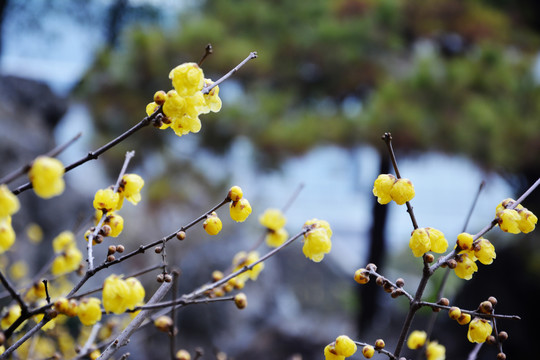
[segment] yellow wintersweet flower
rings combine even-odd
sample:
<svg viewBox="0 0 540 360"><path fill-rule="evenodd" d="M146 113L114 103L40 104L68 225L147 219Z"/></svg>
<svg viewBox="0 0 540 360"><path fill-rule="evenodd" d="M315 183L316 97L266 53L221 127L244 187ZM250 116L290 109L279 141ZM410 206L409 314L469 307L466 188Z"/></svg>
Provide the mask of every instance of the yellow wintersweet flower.
<svg viewBox="0 0 540 360"><path fill-rule="evenodd" d="M102 294L103 306L107 313L112 312L116 314L120 314L124 312L127 308L128 300L130 293L130 287L120 276L112 274L106 278L104 282Z"/></svg>
<svg viewBox="0 0 540 360"><path fill-rule="evenodd" d="M390 191L390 196L398 205L402 205L409 201L413 199L415 195L414 187L412 183L409 179L399 178L393 185Z"/></svg>
<svg viewBox="0 0 540 360"><path fill-rule="evenodd" d="M41 242L43 238L43 231L41 227L38 224L34 223L30 223L26 228L26 234L29 239L32 243L36 244Z"/></svg>
<svg viewBox="0 0 540 360"><path fill-rule="evenodd" d="M12 264L10 268L10 274L13 280L17 281L22 279L26 277L29 271L27 263L23 260L19 260Z"/></svg>
<svg viewBox="0 0 540 360"><path fill-rule="evenodd" d="M265 241L268 247L278 247L282 245L288 238L289 234L288 233L284 228L281 228L276 231L271 230L269 229L267 235L266 233Z"/></svg>
<svg viewBox="0 0 540 360"><path fill-rule="evenodd" d="M228 197L231 201L235 202L240 200L243 196L243 192L241 188L238 186L232 186L229 191L228 193Z"/></svg>
<svg viewBox="0 0 540 360"><path fill-rule="evenodd" d="M499 226L502 231L517 234L520 232L519 224L518 223L521 219L521 218L517 211L512 209L505 209L497 213L497 218Z"/></svg>
<svg viewBox="0 0 540 360"><path fill-rule="evenodd" d="M66 315L70 317L73 317L77 315L77 310L78 304L76 300L72 299L68 300L67 298L63 297L61 297L54 302L54 308L58 313Z"/></svg>
<svg viewBox="0 0 540 360"><path fill-rule="evenodd" d="M62 162L54 158L43 156L39 156L34 161L28 173L29 178L32 184L35 193L39 196L46 199L59 195L64 191L65 183L63 179L64 169Z"/></svg>
<svg viewBox="0 0 540 360"><path fill-rule="evenodd" d="M121 195L127 200L131 202L132 204L136 205L140 202L141 198L140 192L144 184L144 180L139 175L135 174L125 174L122 179L122 185L119 190Z"/></svg>
<svg viewBox="0 0 540 360"><path fill-rule="evenodd" d="M431 249L431 242L428 233L425 228L417 228L412 232L411 237L409 242L409 246L411 249L415 257L419 257L423 255Z"/></svg>
<svg viewBox="0 0 540 360"><path fill-rule="evenodd" d="M79 249L74 246L65 250L64 253L58 255L54 260L51 267L51 271L53 275L60 275L68 273L77 270L79 267L83 257Z"/></svg>
<svg viewBox="0 0 540 360"><path fill-rule="evenodd" d="M469 327L467 337L470 342L478 343L482 343L486 341L487 337L492 334L492 327L489 321L481 318L476 317L469 323Z"/></svg>
<svg viewBox="0 0 540 360"><path fill-rule="evenodd" d="M471 250L472 248L473 241L473 237L471 234L465 233L460 233L457 238L457 245L463 250Z"/></svg>
<svg viewBox="0 0 540 360"><path fill-rule="evenodd" d="M97 191L94 197L93 205L96 210L101 210L104 212L109 212L113 210L117 209L118 204L120 199L120 195L111 188L101 189Z"/></svg>
<svg viewBox="0 0 540 360"><path fill-rule="evenodd" d="M4 253L5 251L9 250L15 241L16 236L11 224L11 216L4 217L0 217L0 254Z"/></svg>
<svg viewBox="0 0 540 360"><path fill-rule="evenodd" d="M43 282L39 281L39 282L33 284L28 291L25 296L25 300L30 302L34 302L41 299L45 299L46 296L45 285Z"/></svg>
<svg viewBox="0 0 540 360"><path fill-rule="evenodd" d="M203 226L204 230L210 235L216 235L221 231L222 227L222 223L218 216L216 212L212 212L211 214L207 215L207 219L204 221Z"/></svg>
<svg viewBox="0 0 540 360"><path fill-rule="evenodd" d="M50 330L55 328L57 317L48 321L41 329L44 331ZM37 323L41 322L45 314L41 313L33 316L33 320ZM44 298L40 302L38 302L38 306L43 306L47 304Z"/></svg>
<svg viewBox="0 0 540 360"><path fill-rule="evenodd" d="M0 320L0 325L2 329L6 329L10 327L21 315L21 309L19 305L18 304L14 304L10 306L9 307L7 311L2 317L1 322Z"/></svg>
<svg viewBox="0 0 540 360"><path fill-rule="evenodd" d="M535 214L525 208L517 211L520 216L520 220L518 220L518 226L520 230L524 233L528 233L534 230L538 219Z"/></svg>
<svg viewBox="0 0 540 360"><path fill-rule="evenodd" d="M256 251L252 251L248 253L244 251L240 251L234 256L233 261L233 272L240 270L246 266L249 266L259 260L259 253ZM245 282L248 278L254 281L257 279L260 273L264 268L264 263L260 262L251 269L241 274L236 279L241 282Z"/></svg>
<svg viewBox="0 0 540 360"><path fill-rule="evenodd" d="M173 86L177 92L181 96L191 96L196 92L202 90L204 83L204 75L202 70L196 63L191 62L180 65L171 70L169 77L172 81Z"/></svg>
<svg viewBox="0 0 540 360"><path fill-rule="evenodd" d="M65 250L74 246L75 246L75 238L74 234L70 231L64 231L58 235L54 238L52 243L53 245L53 250L57 253L59 253Z"/></svg>
<svg viewBox="0 0 540 360"><path fill-rule="evenodd" d="M349 357L353 355L357 350L357 346L354 341L347 336L345 335L341 335L336 338L334 347L337 354L345 357Z"/></svg>
<svg viewBox="0 0 540 360"><path fill-rule="evenodd" d="M473 251L463 250L458 253L457 261L457 265L454 270L456 275L461 278L469 281L472 277L474 272L478 271L478 267L475 262L476 259Z"/></svg>
<svg viewBox="0 0 540 360"><path fill-rule="evenodd" d="M107 215L104 221L104 225L109 225L112 231L107 235L111 237L116 237L122 232L124 225L124 221L123 217L118 214L114 211L110 211ZM94 220L96 226L103 216L103 212L100 210L96 210ZM87 242L88 240L88 236L84 235ZM95 245L95 240L94 243Z"/></svg>
<svg viewBox="0 0 540 360"><path fill-rule="evenodd" d="M362 352L363 356L369 359L370 358L374 356L375 350L373 346L369 345L365 345L362 349Z"/></svg>
<svg viewBox="0 0 540 360"><path fill-rule="evenodd" d="M125 281L129 288L130 292L127 301L127 308L130 309L134 308L135 306L142 305L144 301L145 294L145 290L139 280L133 277L129 277Z"/></svg>
<svg viewBox="0 0 540 360"><path fill-rule="evenodd" d="M20 204L18 199L9 189L5 184L0 184L0 218L13 215L15 213L20 209Z"/></svg>
<svg viewBox="0 0 540 360"><path fill-rule="evenodd" d="M323 259L325 254L331 252L331 239L330 241L331 233L324 227L320 226L313 229L304 234L304 240L303 251L304 255L310 259L315 262L319 262Z"/></svg>
<svg viewBox="0 0 540 360"><path fill-rule="evenodd" d="M325 347L324 352L325 360L344 360L346 356L338 355L336 352L335 348L333 344L330 344Z"/></svg>
<svg viewBox="0 0 540 360"><path fill-rule="evenodd" d="M381 204L388 204L392 199L390 192L396 180L395 176L391 174L380 174L374 182L374 186L372 191L374 195L378 197L377 201Z"/></svg>
<svg viewBox="0 0 540 360"><path fill-rule="evenodd" d="M475 246L474 253L476 257L482 264L487 265L491 264L496 257L495 249L492 243L488 239L481 238Z"/></svg>
<svg viewBox="0 0 540 360"><path fill-rule="evenodd" d="M432 251L436 253L443 253L447 250L448 244L448 243L444 235L441 231L434 228L427 227L426 230L428 233L431 245L430 251Z"/></svg>
<svg viewBox="0 0 540 360"><path fill-rule="evenodd" d="M220 111L222 106L222 102L220 98L219 97L219 86L216 86L212 88L208 94L204 94L204 98L207 109L202 113L206 113L210 111L214 112L218 112ZM214 82L209 79L205 79L205 86L211 86Z"/></svg>
<svg viewBox="0 0 540 360"><path fill-rule="evenodd" d="M101 301L97 298L92 297L88 298L83 298L80 302L76 309L77 316L83 325L93 325L101 320L102 314L100 305Z"/></svg>
<svg viewBox="0 0 540 360"><path fill-rule="evenodd" d="M417 349L423 347L425 343L427 338L427 334L425 331L415 330L410 333L410 334L407 340L407 347L412 350Z"/></svg>
<svg viewBox="0 0 540 360"><path fill-rule="evenodd" d="M267 228L275 231L285 226L287 219L281 211L282 210L270 208L265 211L259 218L259 221L261 225Z"/></svg>
<svg viewBox="0 0 540 360"><path fill-rule="evenodd" d="M437 341L430 341L427 346L426 349L426 356L427 360L445 360L445 354L446 350L444 345L439 344Z"/></svg>
<svg viewBox="0 0 540 360"><path fill-rule="evenodd" d="M237 222L244 222L251 213L253 211L249 202L246 198L242 198L237 201L232 201L229 205L230 215L233 220Z"/></svg>

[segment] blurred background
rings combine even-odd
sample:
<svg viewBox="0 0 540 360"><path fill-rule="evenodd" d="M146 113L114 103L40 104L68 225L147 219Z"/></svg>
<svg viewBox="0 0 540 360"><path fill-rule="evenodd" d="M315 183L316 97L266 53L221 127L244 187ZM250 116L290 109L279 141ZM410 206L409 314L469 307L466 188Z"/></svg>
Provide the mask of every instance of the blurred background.
<svg viewBox="0 0 540 360"><path fill-rule="evenodd" d="M66 174L66 193L45 202L29 191L18 196L24 209L12 218L18 242L1 260L6 269L21 257L33 265L29 276L51 259L50 241L64 229L75 231L82 250L96 190L114 183L128 149L137 152L128 169L146 180L141 204L124 206L125 230L117 240L129 250L169 234L221 201L231 185L240 185L255 210L245 224L234 223L223 208L224 231L212 238L199 228L189 232L187 241L167 246L169 266L181 268L180 291L184 293L209 280L213 269L226 269L237 251L249 249L265 232L256 219L267 207L282 208L294 197L287 213L289 234L298 233L306 220L316 217L329 221L334 231L332 252L318 265L303 257L299 242L268 261L258 281L246 284L249 307L240 312L230 303L188 307L178 312L178 346L192 351L202 346L207 360L224 351L230 359L322 359L323 347L342 333L368 343L382 337L392 351L407 308L406 299L393 300L373 283L360 287L352 281L354 270L374 261L388 278L404 277L407 291L414 292L421 272L421 260L412 257L407 245L412 227L404 207L378 205L371 192L377 174L392 172L381 134L391 131L402 175L413 180L417 194L412 203L420 226L440 228L451 243L462 230L481 181L487 182L466 229L474 234L493 219L495 206L506 197L517 197L540 176L540 4L532 0L430 0L367 0L257 1L91 0L83 2L56 0L0 0L0 175L4 175L82 132L82 138L58 157L67 165L141 121L155 91L171 89L168 73L174 66L187 61L199 62L209 42L215 51L202 65L206 77L216 80L255 50L260 55L219 87L224 106L219 113L202 115L202 132L177 138L172 132L146 128L94 161ZM499 329L510 333L503 350L511 357L529 356L539 318L533 295L539 292L540 252L536 233L508 237L497 228L487 235L497 249L497 260L466 282L451 274L445 295L458 306L472 310L490 295L499 298L498 313L521 315L522 321L499 321ZM447 347L447 359L464 359L474 346L466 340L466 329L440 314L432 337ZM136 333L127 349L134 360L168 355L166 335L149 328ZM126 274L159 262L160 256L150 252L113 270ZM24 231L29 223L38 223L44 230L44 241L36 245L27 241ZM155 272L141 277L149 295L157 286ZM523 205L535 212L540 212L540 196L534 193ZM431 311L420 311L412 328L424 328ZM441 276L435 276L425 298L433 301ZM496 350L485 345L477 359L494 359ZM82 290L99 285L107 274L101 273Z"/></svg>

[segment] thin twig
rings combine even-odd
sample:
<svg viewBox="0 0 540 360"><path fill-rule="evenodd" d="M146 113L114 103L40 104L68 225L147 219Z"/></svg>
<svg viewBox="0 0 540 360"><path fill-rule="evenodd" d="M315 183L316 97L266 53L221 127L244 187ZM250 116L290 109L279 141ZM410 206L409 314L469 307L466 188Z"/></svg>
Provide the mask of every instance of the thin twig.
<svg viewBox="0 0 540 360"><path fill-rule="evenodd" d="M205 48L205 52L202 57L198 63L198 66L201 66L203 62L204 62L207 57L213 53L213 49L211 44L209 42Z"/></svg>
<svg viewBox="0 0 540 360"><path fill-rule="evenodd" d="M208 94L215 86L217 86L229 78L251 59L257 58L257 52L251 52L245 59L230 71L222 77L208 86L206 86L202 89L202 93L204 94Z"/></svg>
<svg viewBox="0 0 540 360"><path fill-rule="evenodd" d="M97 323L93 325L91 332L89 336L84 345L80 351L81 354L85 354L87 353L94 342L99 332L99 330L102 326L100 322L97 322Z"/></svg>
<svg viewBox="0 0 540 360"><path fill-rule="evenodd" d="M21 311L24 315L24 313L28 312L28 307L20 295L15 289L15 288L10 282L7 277L6 278L1 270L0 271L0 281L3 285L5 289L9 292L12 298L18 303L21 308Z"/></svg>
<svg viewBox="0 0 540 360"><path fill-rule="evenodd" d="M51 319L48 313L46 313L41 321L37 324L31 329L27 332L17 341L0 355L0 360L5 359L7 359L10 354L18 348L35 334L47 323L51 320Z"/></svg>
<svg viewBox="0 0 540 360"><path fill-rule="evenodd" d="M0 179L0 184L7 184L28 172L32 166L33 161L29 163L16 170ZM65 143L49 151L48 153L44 154L44 156L51 157L55 157L72 144L82 136L82 133L78 133L77 135Z"/></svg>
<svg viewBox="0 0 540 360"><path fill-rule="evenodd" d="M375 352L376 351L387 356L391 359L394 360L398 358L395 355L388 351L383 349L379 349L375 348ZM362 347L370 345L370 344L358 341L354 341L357 346L362 346Z"/></svg>

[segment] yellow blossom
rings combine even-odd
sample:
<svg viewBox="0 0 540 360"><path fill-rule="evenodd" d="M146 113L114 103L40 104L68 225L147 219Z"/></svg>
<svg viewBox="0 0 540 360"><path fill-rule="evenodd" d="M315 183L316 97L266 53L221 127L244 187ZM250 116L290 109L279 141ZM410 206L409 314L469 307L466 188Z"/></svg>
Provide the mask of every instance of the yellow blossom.
<svg viewBox="0 0 540 360"><path fill-rule="evenodd" d="M120 188L120 194L127 200L136 206L140 202L141 196L140 192L144 184L144 180L139 175L135 174L125 174L122 178L122 185Z"/></svg>
<svg viewBox="0 0 540 360"><path fill-rule="evenodd" d="M235 202L240 200L243 196L243 192L241 188L238 186L232 186L229 191L228 193L228 197L231 201Z"/></svg>
<svg viewBox="0 0 540 360"><path fill-rule="evenodd" d="M97 191L94 197L93 205L96 210L100 210L104 212L109 212L116 209L118 205L120 199L120 195L111 188L101 189Z"/></svg>
<svg viewBox="0 0 540 360"><path fill-rule="evenodd" d="M527 209L521 209L523 210L518 210L518 214L520 215L520 220L518 220L518 226L520 230L524 233L528 233L534 230L538 219L535 214L530 211Z"/></svg>
<svg viewBox="0 0 540 360"><path fill-rule="evenodd" d="M127 307L130 309L134 308L135 306L142 305L144 301L145 294L145 290L139 280L133 277L131 277L124 280L130 289L130 292L127 303Z"/></svg>
<svg viewBox="0 0 540 360"><path fill-rule="evenodd" d="M15 213L20 209L20 204L18 199L9 189L5 184L0 184L0 218L13 215Z"/></svg>
<svg viewBox="0 0 540 360"><path fill-rule="evenodd" d="M102 314L100 305L101 301L93 296L89 298L83 298L80 302L76 309L77 316L83 325L93 325L101 320Z"/></svg>
<svg viewBox="0 0 540 360"><path fill-rule="evenodd" d="M250 214L251 214L252 210L251 206L248 200L244 198L242 198L236 201L232 201L229 205L230 215L233 220L237 222L241 222L245 221Z"/></svg>
<svg viewBox="0 0 540 360"><path fill-rule="evenodd" d="M202 69L195 63L185 63L178 66L171 70L169 77L172 81L173 86L178 94L181 96L191 96L196 92L202 90L204 83L204 75Z"/></svg>
<svg viewBox="0 0 540 360"><path fill-rule="evenodd" d="M6 312L2 315L2 318L0 322L1 328L5 330L6 329L10 327L21 315L21 309L19 305L18 304L14 304L10 306L9 307Z"/></svg>
<svg viewBox="0 0 540 360"><path fill-rule="evenodd" d="M488 336L491 335L492 327L489 321L481 318L476 317L469 323L469 327L467 337L470 342L479 343L485 342Z"/></svg>
<svg viewBox="0 0 540 360"><path fill-rule="evenodd" d="M10 274L12 278L12 279L17 281L23 279L27 276L28 272L28 267L27 263L23 260L20 260L13 263L10 268Z"/></svg>
<svg viewBox="0 0 540 360"><path fill-rule="evenodd" d="M410 333L408 338L407 341L407 347L412 350L417 349L423 347L425 343L427 338L427 334L425 331L415 330Z"/></svg>
<svg viewBox="0 0 540 360"><path fill-rule="evenodd" d="M495 249L493 245L489 240L481 238L475 246L474 251L475 256L482 264L487 265L491 264L496 257Z"/></svg>
<svg viewBox="0 0 540 360"><path fill-rule="evenodd" d="M448 244L448 243L444 235L441 231L434 228L427 227L426 230L428 233L431 245L430 251L432 251L436 253L443 253L447 250Z"/></svg>
<svg viewBox="0 0 540 360"><path fill-rule="evenodd" d="M25 300L30 302L34 302L41 299L45 299L46 297L45 284L40 281L35 283L30 287L25 296Z"/></svg>
<svg viewBox="0 0 540 360"><path fill-rule="evenodd" d="M388 204L392 199L390 192L396 180L395 176L391 174L380 174L374 182L374 186L372 191L375 196L377 196L377 201L381 204Z"/></svg>
<svg viewBox="0 0 540 360"><path fill-rule="evenodd" d="M257 251L252 251L248 253L244 251L240 251L234 256L233 261L233 272L239 271L246 266L249 266L259 260L259 255ZM251 269L237 276L237 280L241 282L245 282L248 278L254 281L257 279L260 273L264 268L264 263L260 262Z"/></svg>
<svg viewBox="0 0 540 360"><path fill-rule="evenodd" d="M270 208L265 211L259 218L260 224L265 227L272 230L277 230L285 226L287 219L281 211L282 210Z"/></svg>
<svg viewBox="0 0 540 360"><path fill-rule="evenodd" d="M60 254L54 259L51 267L51 271L53 275L60 275L68 273L77 270L82 260L82 254L79 249L74 246L65 250L64 253Z"/></svg>
<svg viewBox="0 0 540 360"><path fill-rule="evenodd" d="M107 313L112 312L116 314L120 314L124 312L127 308L128 298L130 294L130 289L127 283L120 277L116 275L112 274L106 278L104 282L102 294L103 306Z"/></svg>
<svg viewBox="0 0 540 360"><path fill-rule="evenodd" d="M375 353L375 349L370 345L365 345L362 349L362 353L364 357L369 359L369 358L373 357L374 353Z"/></svg>
<svg viewBox="0 0 540 360"><path fill-rule="evenodd" d="M314 262L321 262L325 254L331 252L331 238L332 232L327 222L323 220L322 221L313 219L317 222L309 221L304 225L304 229L309 227L312 229L304 234L303 254Z"/></svg>
<svg viewBox="0 0 540 360"><path fill-rule="evenodd" d="M64 166L60 161L54 158L43 156L39 156L34 161L28 173L29 178L32 184L35 193L42 198L50 198L59 195L64 191L65 185L63 178L64 172Z"/></svg>
<svg viewBox="0 0 540 360"><path fill-rule="evenodd" d="M276 231L271 230L269 229L267 234L266 235L265 240L266 244L270 247L278 247L282 245L288 238L289 234L288 233L284 228L281 228Z"/></svg>
<svg viewBox="0 0 540 360"><path fill-rule="evenodd" d="M212 212L211 214L207 215L207 219L204 221L203 226L204 230L210 235L216 235L221 231L222 227L222 223L218 216L216 212Z"/></svg>
<svg viewBox="0 0 540 360"><path fill-rule="evenodd" d="M439 344L437 341L430 341L427 346L426 349L426 356L427 360L445 360L445 354L446 350L444 345Z"/></svg>
<svg viewBox="0 0 540 360"><path fill-rule="evenodd" d="M53 246L53 250L57 253L59 253L65 250L74 246L75 246L75 238L74 234L70 231L63 231L63 232L56 236L53 240L52 244Z"/></svg>
<svg viewBox="0 0 540 360"><path fill-rule="evenodd" d="M353 355L357 350L357 347L354 341L347 336L345 335L341 335L336 338L334 347L337 354L342 356L349 357Z"/></svg>
<svg viewBox="0 0 540 360"><path fill-rule="evenodd" d="M425 228L418 228L413 231L409 242L409 246L411 249L415 257L419 257L423 255L431 249L431 244L430 240L429 235Z"/></svg>
<svg viewBox="0 0 540 360"><path fill-rule="evenodd" d="M399 205L402 205L409 201L413 199L415 195L414 187L412 183L409 179L401 178L396 181L393 185L390 191L390 195L395 202Z"/></svg>
<svg viewBox="0 0 540 360"><path fill-rule="evenodd" d="M478 267L475 262L476 259L472 251L463 250L458 253L457 261L457 265L454 270L456 275L461 278L469 281L472 277L474 272L478 271Z"/></svg>
<svg viewBox="0 0 540 360"><path fill-rule="evenodd" d="M214 112L219 112L222 106L222 102L220 98L219 97L219 86L216 86L212 88L208 94L204 94L204 98L207 109L204 110L204 113L211 111ZM205 79L205 86L210 86L214 83L209 79Z"/></svg>
<svg viewBox="0 0 540 360"><path fill-rule="evenodd" d="M26 232L27 236L32 243L36 244L41 242L43 238L43 231L39 225L35 223L30 223L26 228Z"/></svg>
<svg viewBox="0 0 540 360"><path fill-rule="evenodd" d="M325 360L344 360L346 356L338 355L336 352L335 348L333 344L330 344L325 347L324 352Z"/></svg>
<svg viewBox="0 0 540 360"><path fill-rule="evenodd" d="M14 244L16 236L11 224L11 216L6 216L4 217L0 217L0 254L1 254L10 249L13 244Z"/></svg>
<svg viewBox="0 0 540 360"><path fill-rule="evenodd" d="M517 211L512 209L505 209L497 213L497 218L499 226L502 231L511 233L516 234L520 232L519 226L518 222L522 219L521 218Z"/></svg>
<svg viewBox="0 0 540 360"><path fill-rule="evenodd" d="M473 237L471 234L465 233L460 233L457 238L457 244L460 248L462 250L471 250L472 248L473 241Z"/></svg>

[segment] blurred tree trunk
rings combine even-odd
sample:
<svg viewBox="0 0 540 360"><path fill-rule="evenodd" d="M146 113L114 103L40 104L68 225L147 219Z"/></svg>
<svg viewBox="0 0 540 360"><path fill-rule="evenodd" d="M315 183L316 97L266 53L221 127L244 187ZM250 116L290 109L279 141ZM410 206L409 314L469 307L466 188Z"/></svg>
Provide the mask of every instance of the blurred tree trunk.
<svg viewBox="0 0 540 360"><path fill-rule="evenodd" d="M373 222L370 231L370 240L367 261L367 263L373 263L377 265L379 274L382 271L384 258L386 249L385 230L388 214L388 206L380 205L374 197L373 208ZM357 316L357 325L359 334L364 334L370 327L376 314L378 297L380 293L375 287L375 283L373 281L365 285L357 287L359 290L358 294L360 303L359 312ZM390 162L387 155L383 154L380 157L379 174L385 174L390 172Z"/></svg>
<svg viewBox="0 0 540 360"><path fill-rule="evenodd" d="M118 0L112 4L110 9L109 14L106 31L106 43L108 47L112 48L116 45L118 40L118 36L122 27L123 19L123 14L125 14L127 8L128 2L127 0Z"/></svg>
<svg viewBox="0 0 540 360"><path fill-rule="evenodd" d="M6 9L8 4L8 0L0 0L0 56L2 53L3 48L2 43L3 27L5 12Z"/></svg>

